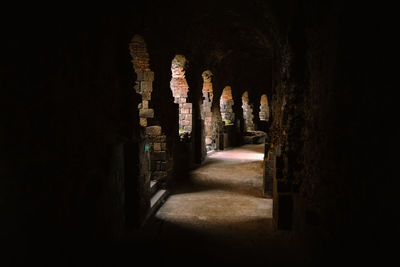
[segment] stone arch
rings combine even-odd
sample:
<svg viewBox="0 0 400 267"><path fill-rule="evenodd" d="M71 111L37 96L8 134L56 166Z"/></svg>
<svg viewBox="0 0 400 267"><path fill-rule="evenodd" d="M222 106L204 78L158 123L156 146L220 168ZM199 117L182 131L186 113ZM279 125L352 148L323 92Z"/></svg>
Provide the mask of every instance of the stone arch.
<svg viewBox="0 0 400 267"><path fill-rule="evenodd" d="M242 95L242 106L243 112L244 126L244 130L246 131L250 131L254 130L254 124L253 120L254 116L253 115L253 108L252 104L249 103L249 98L248 93L246 90Z"/></svg>
<svg viewBox="0 0 400 267"><path fill-rule="evenodd" d="M234 103L232 95L232 91L230 86L225 86L222 93L220 100L220 108L222 121L227 125L234 124L235 115L233 111L232 107Z"/></svg>
<svg viewBox="0 0 400 267"><path fill-rule="evenodd" d="M210 151L215 150L215 140L213 140L213 136L215 136L212 131L213 131L212 122L212 110L213 92L212 79L213 73L209 70L207 70L202 73L203 81L203 86L202 90L203 98L201 114L201 117L204 122L205 136L205 143L207 152Z"/></svg>
<svg viewBox="0 0 400 267"><path fill-rule="evenodd" d="M192 103L187 103L187 99L188 95L189 87L187 82L185 76L186 67L188 62L184 55L176 55L172 61L171 66L172 77L170 82L170 86L174 99L174 103L179 104L179 134L182 140L186 136L190 136L192 129Z"/></svg>
<svg viewBox="0 0 400 267"><path fill-rule="evenodd" d="M269 110L268 99L266 94L264 94L261 96L260 103L260 108L259 117L261 121L268 121L269 119Z"/></svg>

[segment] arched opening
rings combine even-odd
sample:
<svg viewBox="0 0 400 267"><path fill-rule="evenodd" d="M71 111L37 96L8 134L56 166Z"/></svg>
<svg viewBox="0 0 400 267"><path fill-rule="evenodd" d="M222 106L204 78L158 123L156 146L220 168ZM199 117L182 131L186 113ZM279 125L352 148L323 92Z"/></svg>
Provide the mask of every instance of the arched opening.
<svg viewBox="0 0 400 267"><path fill-rule="evenodd" d="M263 94L261 97L260 102L260 106L259 119L262 121L269 121L269 112L268 99L266 94Z"/></svg>
<svg viewBox="0 0 400 267"><path fill-rule="evenodd" d="M182 55L176 55L172 61L171 67L172 77L170 83L170 87L172 91L174 99L174 103L179 104L179 133L181 140L190 138L192 130L192 103L187 103L187 99L188 95L189 87L185 77L185 70L187 63L186 58Z"/></svg>
<svg viewBox="0 0 400 267"><path fill-rule="evenodd" d="M232 95L232 91L230 86L226 86L223 90L220 100L220 109L222 121L223 121L225 125L230 125L234 124L235 114L234 114L232 106L234 105L234 103Z"/></svg>
<svg viewBox="0 0 400 267"><path fill-rule="evenodd" d="M204 122L205 138L206 151L209 152L215 150L216 146L215 144L215 140L213 140L213 136L212 127L212 112L211 107L212 109L213 94L212 79L213 73L209 70L207 70L202 73L203 81L203 86L202 90L203 98L201 114L201 117Z"/></svg>
<svg viewBox="0 0 400 267"><path fill-rule="evenodd" d="M254 130L253 113L253 108L251 104L249 104L249 98L248 93L246 90L242 95L242 107L243 111L244 127L244 131L252 131Z"/></svg>
<svg viewBox="0 0 400 267"><path fill-rule="evenodd" d="M230 86L225 86L222 92L220 99L220 111L223 128L223 132L219 134L219 149L224 149L231 146L235 143L235 130L234 126L235 116L233 109L234 102L232 94L232 90Z"/></svg>

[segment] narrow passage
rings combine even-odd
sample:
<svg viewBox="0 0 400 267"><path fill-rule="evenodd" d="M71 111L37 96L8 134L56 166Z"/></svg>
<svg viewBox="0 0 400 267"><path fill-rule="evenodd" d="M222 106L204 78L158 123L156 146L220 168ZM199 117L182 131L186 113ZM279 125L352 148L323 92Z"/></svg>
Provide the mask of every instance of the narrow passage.
<svg viewBox="0 0 400 267"><path fill-rule="evenodd" d="M273 231L272 218L272 199L262 198L262 189L264 144L260 145L247 145L218 152L208 157L204 164L190 173L185 182L172 189L171 195L155 215L154 219L142 231L138 247L142 256L147 258L156 265L168 265L191 266L191 264L200 264L204 265L213 264L248 266L259 265L277 266L300 262L291 244L289 233Z"/></svg>
<svg viewBox="0 0 400 267"><path fill-rule="evenodd" d="M209 157L205 163L196 170L192 171L188 182L176 189L155 216L164 221L207 234L217 234L228 237L244 234L248 235L252 232L258 236L270 229L272 214L272 199L261 198L263 168L262 163L264 151L263 144L259 145L248 145L215 153Z"/></svg>

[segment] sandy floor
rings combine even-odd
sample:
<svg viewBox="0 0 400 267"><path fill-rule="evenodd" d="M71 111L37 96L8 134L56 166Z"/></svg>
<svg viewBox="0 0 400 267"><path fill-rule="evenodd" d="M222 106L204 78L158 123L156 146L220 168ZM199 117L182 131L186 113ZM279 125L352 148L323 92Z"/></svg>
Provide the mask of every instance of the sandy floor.
<svg viewBox="0 0 400 267"><path fill-rule="evenodd" d="M161 220L179 225L183 227L208 234L212 233L219 234L225 237L236 237L245 230L246 235L251 234L251 228L256 228L258 238L261 229L265 229L264 233L270 232L272 213L272 199L261 198L263 145L247 145L242 147L212 154L206 161L203 166L193 171L187 184L175 189L173 193L157 213L156 217Z"/></svg>
<svg viewBox="0 0 400 267"><path fill-rule="evenodd" d="M261 198L262 176L263 145L246 145L241 147L218 152L210 156L203 165L192 172L185 182L174 188L170 196L156 214L154 219L135 237L135 249L131 249L127 246L127 254L137 254L150 261L144 265L158 266L191 266L195 265L244 266L282 266L295 265L300 259L296 256L296 252L291 245L290 235L284 232L277 232L273 230L272 217L272 199Z"/></svg>

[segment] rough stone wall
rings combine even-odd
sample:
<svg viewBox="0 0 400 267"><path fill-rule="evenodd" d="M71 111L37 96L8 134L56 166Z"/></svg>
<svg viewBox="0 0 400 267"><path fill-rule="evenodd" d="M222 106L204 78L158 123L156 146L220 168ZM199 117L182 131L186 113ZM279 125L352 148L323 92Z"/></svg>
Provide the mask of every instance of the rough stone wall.
<svg viewBox="0 0 400 267"><path fill-rule="evenodd" d="M274 220L279 229L291 228L295 236L305 241L302 247L311 247L315 254L313 260L321 262L328 258L335 258L334 261L350 260L355 263L362 259L362 254L357 253L354 248L372 253L371 258L377 259L382 245L382 237L373 230L372 244L364 234L379 225L377 218L366 215L372 210L364 204L369 203L376 209L385 198L374 198L375 182L379 176L373 171L369 173L362 165L374 159L380 161L368 148L369 123L365 111L370 115L373 99L365 96L374 91L373 87L377 82L372 70L377 71L376 64L367 63L370 58L367 54L373 46L365 43L369 36L368 29L376 29L360 26L366 24L371 26L365 16L362 20L353 18L359 7L340 4L310 2L306 4L296 4L285 36L276 44L279 51L275 58L277 62L275 76L278 83L273 93L271 104L272 118L269 142L270 147L281 146L281 155L275 157L274 191ZM271 164L266 161L266 172ZM359 27L363 28L362 33L358 32ZM291 209L294 213L286 214Z"/></svg>
<svg viewBox="0 0 400 267"><path fill-rule="evenodd" d="M125 164L136 166L140 163L135 159L131 162L125 163L125 145L140 136L137 106L140 101L133 89L134 75L128 49L129 39L121 31L121 21L111 17L109 13L95 14L88 21L87 14L79 10L71 11L75 18L36 9L37 13L28 8L27 14L15 13L15 25L5 32L8 37L1 50L2 87L8 88L7 101L1 106L9 111L10 115L2 118L7 126L4 135L5 144L2 148L2 159L8 159L2 167L1 182L1 246L8 249L2 252L4 266L12 265L21 266L38 263L42 265L67 264L63 259L74 260L70 258L79 252L86 256L93 252L93 245L117 241L125 231L125 211L126 205L125 183L131 179L135 181L137 177L126 173ZM31 53L26 53L26 40L37 40L30 45Z"/></svg>
<svg viewBox="0 0 400 267"><path fill-rule="evenodd" d="M145 131L148 142L150 153L150 157L151 163L150 161L151 180L159 181L165 185L168 174L171 170L171 165L169 161L168 153L167 149L166 136L162 134L162 130L160 126L151 126L147 127Z"/></svg>

